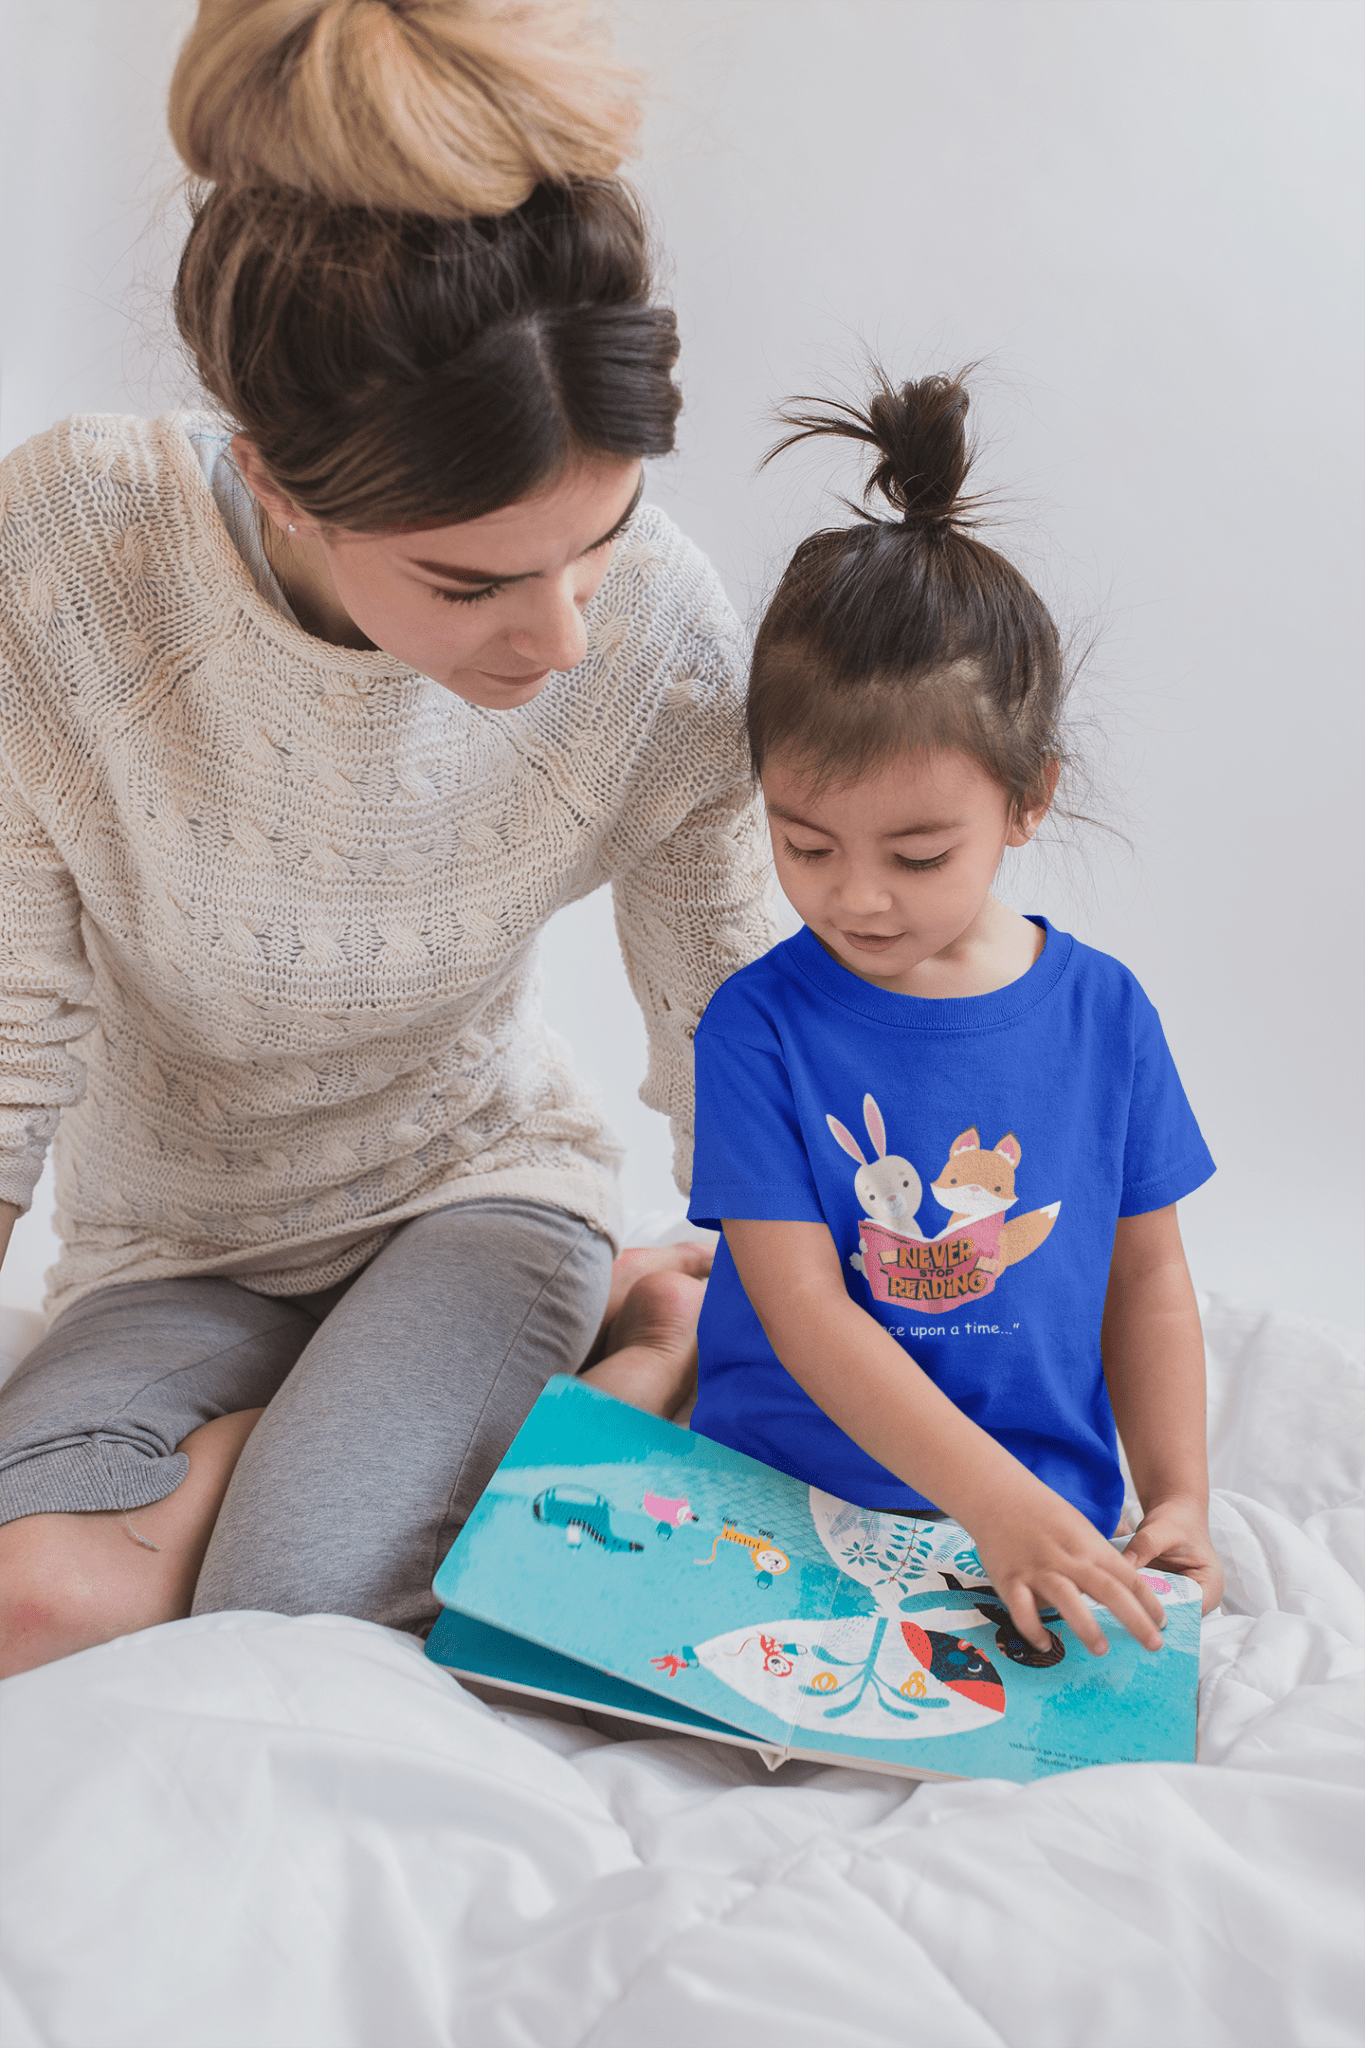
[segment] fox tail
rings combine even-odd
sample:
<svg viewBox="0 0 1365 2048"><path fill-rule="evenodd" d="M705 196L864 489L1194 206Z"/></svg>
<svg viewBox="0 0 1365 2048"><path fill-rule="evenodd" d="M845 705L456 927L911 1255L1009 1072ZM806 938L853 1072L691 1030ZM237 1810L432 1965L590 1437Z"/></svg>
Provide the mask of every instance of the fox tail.
<svg viewBox="0 0 1365 2048"><path fill-rule="evenodd" d="M1002 1228L999 1245L1005 1264L1012 1265L1021 1261L1037 1250L1050 1233L1062 1206L1059 1201L1047 1207L1039 1209L1007 1222Z"/></svg>

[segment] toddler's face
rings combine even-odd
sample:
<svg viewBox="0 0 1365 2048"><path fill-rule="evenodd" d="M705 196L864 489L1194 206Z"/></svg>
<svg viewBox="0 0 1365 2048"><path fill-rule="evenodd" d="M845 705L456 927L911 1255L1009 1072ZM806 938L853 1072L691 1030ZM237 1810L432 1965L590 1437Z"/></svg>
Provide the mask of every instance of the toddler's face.
<svg viewBox="0 0 1365 2048"><path fill-rule="evenodd" d="M971 758L954 750L903 756L855 783L820 790L802 768L778 757L765 767L762 781L779 884L804 922L840 963L868 981L898 992L933 993L920 976L912 990L908 980L922 964L943 956L945 967L980 938L997 906L989 894L1004 848L1026 844L1044 813L1014 818L1007 793Z"/></svg>

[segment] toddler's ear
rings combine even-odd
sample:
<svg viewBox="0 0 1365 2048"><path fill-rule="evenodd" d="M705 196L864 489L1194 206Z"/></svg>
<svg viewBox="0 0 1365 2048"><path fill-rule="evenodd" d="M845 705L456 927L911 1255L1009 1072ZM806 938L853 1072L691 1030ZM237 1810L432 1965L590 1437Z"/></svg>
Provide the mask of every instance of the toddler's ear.
<svg viewBox="0 0 1365 2048"><path fill-rule="evenodd" d="M1006 840L1008 846L1018 848L1027 845L1043 822L1054 799L1060 775L1060 763L1054 760L1045 764L1041 772L1039 784L1027 806L1017 806L1014 810Z"/></svg>
<svg viewBox="0 0 1365 2048"><path fill-rule="evenodd" d="M864 1096L863 1110L866 1125L878 1157L886 1157L887 1147L884 1122L880 1111L873 1097L869 1093Z"/></svg>
<svg viewBox="0 0 1365 2048"><path fill-rule="evenodd" d="M980 1150L980 1138L976 1127L971 1127L954 1139L950 1147L949 1158L953 1157L964 1151Z"/></svg>
<svg viewBox="0 0 1365 2048"><path fill-rule="evenodd" d="M843 1125L831 1115L827 1114L826 1121L830 1131L841 1148L858 1162L860 1166L866 1164L862 1150L856 1141Z"/></svg>
<svg viewBox="0 0 1365 2048"><path fill-rule="evenodd" d="M1017 1167L1021 1157L1021 1147L1017 1139L1012 1133L1005 1136L1000 1140L995 1148L996 1152L1007 1160L1012 1167Z"/></svg>

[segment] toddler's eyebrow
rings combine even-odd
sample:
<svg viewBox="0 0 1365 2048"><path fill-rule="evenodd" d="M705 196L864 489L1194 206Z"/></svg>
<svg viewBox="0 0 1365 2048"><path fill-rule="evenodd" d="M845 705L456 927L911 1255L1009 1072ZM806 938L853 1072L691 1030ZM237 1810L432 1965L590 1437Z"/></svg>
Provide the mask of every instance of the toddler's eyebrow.
<svg viewBox="0 0 1365 2048"><path fill-rule="evenodd" d="M501 587L532 579L542 573L537 571L509 574L453 565L417 558L411 561L408 566L446 580ZM590 553L616 539L638 507L643 493L644 480L643 473L628 507L612 528L599 539L589 544L582 552Z"/></svg>
<svg viewBox="0 0 1365 2048"><path fill-rule="evenodd" d="M960 819L917 823L882 835L886 840L896 840L908 837L932 836L960 829ZM791 809L771 801L767 806L768 814L785 822L828 836L832 836L828 828L805 819Z"/></svg>

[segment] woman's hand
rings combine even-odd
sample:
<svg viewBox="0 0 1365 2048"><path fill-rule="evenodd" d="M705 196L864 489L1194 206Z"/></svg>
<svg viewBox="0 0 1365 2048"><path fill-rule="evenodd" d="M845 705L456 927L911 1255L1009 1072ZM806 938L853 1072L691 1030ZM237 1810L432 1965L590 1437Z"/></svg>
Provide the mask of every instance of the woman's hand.
<svg viewBox="0 0 1365 2048"><path fill-rule="evenodd" d="M1039 1618L1039 1607L1054 1607L1093 1655L1105 1655L1110 1645L1083 1595L1097 1601L1147 1649L1159 1650L1166 1616L1159 1600L1136 1567L1145 1558L1114 1549L1075 1508L1020 1467L1020 1484L1005 1487L989 1508L975 1512L968 1525L988 1577L1004 1601L1019 1632L1040 1651L1048 1649L1048 1632Z"/></svg>
<svg viewBox="0 0 1365 2048"><path fill-rule="evenodd" d="M1220 1603L1224 1588L1224 1571L1211 1543L1206 1510L1198 1499L1178 1498L1153 1503L1122 1555L1134 1565L1171 1571L1196 1581L1203 1591L1202 1613L1207 1614Z"/></svg>

